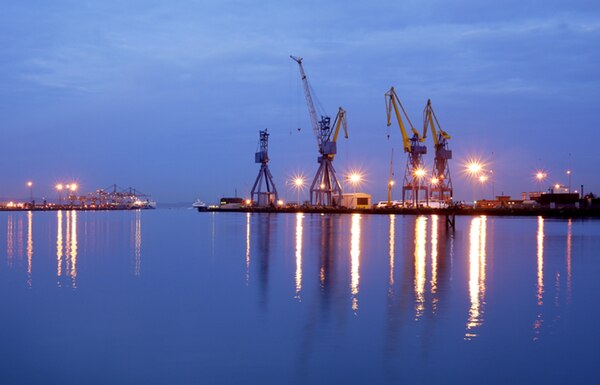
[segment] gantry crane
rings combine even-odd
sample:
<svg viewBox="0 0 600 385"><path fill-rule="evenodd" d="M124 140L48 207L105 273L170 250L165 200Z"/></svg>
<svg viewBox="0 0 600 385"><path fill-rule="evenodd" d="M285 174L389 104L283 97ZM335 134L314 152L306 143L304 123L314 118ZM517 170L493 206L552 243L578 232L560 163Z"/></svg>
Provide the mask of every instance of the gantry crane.
<svg viewBox="0 0 600 385"><path fill-rule="evenodd" d="M413 126L393 87L391 87L389 91L385 93L387 120L387 126L391 126L392 107L396 116L400 130L402 135L404 152L408 155L402 189L402 202L403 206L408 206L406 196L406 192L410 193L409 203L414 207L418 207L420 191L425 191L425 199L427 206L429 197L428 188L428 183L424 182L425 172L423 159L423 155L427 153L427 149L425 145L421 144L425 139ZM411 128L413 136L409 137L402 119L403 114Z"/></svg>
<svg viewBox="0 0 600 385"><path fill-rule="evenodd" d="M268 153L268 139L269 135L266 129L259 131L259 151L255 153L255 163L260 163L261 165L258 175L251 191L251 199L259 206L273 206L278 199L278 194L272 176L268 167L269 158ZM263 180L266 191L262 191Z"/></svg>
<svg viewBox="0 0 600 385"><path fill-rule="evenodd" d="M425 137L429 126L434 141L435 155L432 175L430 189L430 197L445 203L451 203L453 195L453 190L448 161L452 158L452 152L448 147L448 141L452 137L441 128L437 118L429 100L428 101L424 111L424 127L423 132Z"/></svg>
<svg viewBox="0 0 600 385"><path fill-rule="evenodd" d="M337 151L337 139L340 127L343 127L345 134L345 138L348 138L346 116L346 112L341 106L331 127L331 117L322 114L320 120L318 120L309 85L302 63L302 58L289 55L291 59L298 63L312 127L316 138L319 154L318 159L319 167L311 185L310 192L310 200L312 204L319 206L335 206L341 204L342 194L342 188L332 164L334 158Z"/></svg>

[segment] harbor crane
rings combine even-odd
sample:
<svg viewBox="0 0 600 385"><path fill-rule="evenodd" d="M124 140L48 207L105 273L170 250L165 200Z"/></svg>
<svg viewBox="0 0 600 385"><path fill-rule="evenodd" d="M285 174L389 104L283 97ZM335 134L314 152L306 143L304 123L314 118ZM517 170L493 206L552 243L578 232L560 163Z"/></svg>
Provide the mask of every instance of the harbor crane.
<svg viewBox="0 0 600 385"><path fill-rule="evenodd" d="M310 198L311 204L318 206L336 206L340 204L342 199L342 188L332 163L337 152L337 140L340 128L344 129L346 140L348 137L346 115L346 111L340 106L332 126L330 117L324 114L318 119L309 84L302 63L302 58L289 55L291 59L298 63L299 67L310 119L312 128L317 141L319 154L318 159L319 167L310 188Z"/></svg>
<svg viewBox="0 0 600 385"><path fill-rule="evenodd" d="M265 207L274 205L278 200L278 194L274 183L273 178L268 166L269 159L268 152L268 139L270 134L268 134L267 129L259 131L259 151L255 153L255 163L260 163L261 165L258 175L251 191L251 199L259 206ZM266 191L262 191L263 181Z"/></svg>
<svg viewBox="0 0 600 385"><path fill-rule="evenodd" d="M414 127L409 118L393 87L391 87L389 91L385 93L386 108L387 116L387 126L391 126L392 108L395 114L402 136L404 152L408 154L402 189L402 202L403 206L407 206L407 191L409 194L409 204L417 208L419 204L419 196L421 191L425 191L425 200L428 206L429 192L428 184L421 182L426 175L423 159L423 155L427 153L427 149L425 145L421 144L425 139ZM409 137L402 119L403 114L410 126L413 136Z"/></svg>
<svg viewBox="0 0 600 385"><path fill-rule="evenodd" d="M453 190L448 160L452 159L452 152L448 146L448 140L452 138L448 133L441 129L439 122L431 105L431 100L428 101L424 111L424 127L423 132L426 137L428 127L433 137L435 150L435 155L431 181L430 188L430 197L445 203L451 203L453 195Z"/></svg>

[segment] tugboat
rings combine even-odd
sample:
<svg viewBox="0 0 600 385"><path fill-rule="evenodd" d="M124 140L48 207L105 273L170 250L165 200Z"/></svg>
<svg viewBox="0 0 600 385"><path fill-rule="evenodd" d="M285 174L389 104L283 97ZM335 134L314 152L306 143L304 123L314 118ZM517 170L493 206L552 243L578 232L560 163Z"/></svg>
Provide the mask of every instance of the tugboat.
<svg viewBox="0 0 600 385"><path fill-rule="evenodd" d="M208 206L203 202L199 199L197 199L192 205L192 207L198 210L199 212L206 211L208 210Z"/></svg>

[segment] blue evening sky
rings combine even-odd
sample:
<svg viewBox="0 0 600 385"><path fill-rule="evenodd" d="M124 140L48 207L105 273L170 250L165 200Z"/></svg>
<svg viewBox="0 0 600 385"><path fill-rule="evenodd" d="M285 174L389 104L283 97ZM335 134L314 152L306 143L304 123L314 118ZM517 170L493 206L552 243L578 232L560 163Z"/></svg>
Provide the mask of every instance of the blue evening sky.
<svg viewBox="0 0 600 385"><path fill-rule="evenodd" d="M281 195L295 201L295 193L287 191L286 180L299 171L311 178L316 170L316 144L311 130L297 66L288 55L300 55L317 97L330 116L342 105L348 112L349 140L340 140L335 166L341 175L352 169L362 169L368 181L360 188L378 200L385 198L391 148L395 149L394 166L397 181L401 179L405 164L398 127L387 128L383 95L393 84L415 126L422 127L422 112L429 97L443 128L452 135L452 170L457 199L472 200L473 188L462 174L462 163L469 157L482 157L495 172L495 192L519 196L522 191L538 190L532 174L542 168L550 174L546 183L567 183L566 170L571 167L573 188L600 193L598 108L600 88L600 2L589 0L557 1L312 1L3 1L0 10L0 125L2 130L0 199L28 197L27 180L34 181L34 196L55 198L54 183L77 181L85 192L115 184L148 192L159 202L190 202L198 197L212 203L222 195L248 195L259 168L254 162L259 129L270 129L270 166ZM433 162L432 145L429 141L428 169Z"/></svg>

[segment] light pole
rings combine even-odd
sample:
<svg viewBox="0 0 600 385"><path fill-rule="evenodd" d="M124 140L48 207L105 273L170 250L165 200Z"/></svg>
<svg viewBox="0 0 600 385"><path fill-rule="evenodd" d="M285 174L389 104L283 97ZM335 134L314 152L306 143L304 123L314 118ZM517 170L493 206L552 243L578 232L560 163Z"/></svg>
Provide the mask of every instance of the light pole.
<svg viewBox="0 0 600 385"><path fill-rule="evenodd" d="M476 183L475 178L479 178L480 174L483 170L483 166L481 162L477 160L473 160L466 164L466 170L472 179L473 189L473 200L475 200L476 188Z"/></svg>
<svg viewBox="0 0 600 385"><path fill-rule="evenodd" d="M535 176L537 180L538 186L538 191L541 196L541 184L543 180L547 177L547 175L546 173L542 171L537 171L539 172L536 172Z"/></svg>
<svg viewBox="0 0 600 385"><path fill-rule="evenodd" d="M568 176L568 192L571 193L571 170L567 170L566 172Z"/></svg>
<svg viewBox="0 0 600 385"><path fill-rule="evenodd" d="M32 181L28 181L27 184L28 188L29 186L30 192L30 201L33 205L33 192L32 187L33 189L33 183Z"/></svg>
<svg viewBox="0 0 600 385"><path fill-rule="evenodd" d="M60 205L62 200L61 193L64 187L63 184L58 183L55 187L57 191L58 195L58 200Z"/></svg>
<svg viewBox="0 0 600 385"><path fill-rule="evenodd" d="M354 193L351 201L357 204L356 192L357 194L357 186L361 183L362 177L361 173L355 172L351 172L346 178L349 183L352 184Z"/></svg>
<svg viewBox="0 0 600 385"><path fill-rule="evenodd" d="M417 209L419 206L419 197L420 193L421 181L425 176L426 174L426 170L422 168L417 168L414 172L414 176L416 177L417 181L417 188L416 193L415 202ZM426 196L426 200L428 200L427 198Z"/></svg>
<svg viewBox="0 0 600 385"><path fill-rule="evenodd" d="M300 206L300 201L299 197L300 191L304 186L305 180L304 182L304 178L299 176L300 177L296 177L293 181L295 187L297 191L297 205Z"/></svg>
<svg viewBox="0 0 600 385"><path fill-rule="evenodd" d="M348 178L351 184L353 185L354 189L354 194L356 194L356 189L358 184L359 186L361 179L361 175L357 173L352 173Z"/></svg>
<svg viewBox="0 0 600 385"><path fill-rule="evenodd" d="M67 185L71 192L69 196L71 204L71 206L73 205L75 200L76 200L76 192L78 188L78 185L74 183L69 184L71 185Z"/></svg>
<svg viewBox="0 0 600 385"><path fill-rule="evenodd" d="M488 178L488 176L484 174L483 174L479 176L479 181L481 184L482 199L484 200L485 198L484 188L484 184L487 182Z"/></svg>
<svg viewBox="0 0 600 385"><path fill-rule="evenodd" d="M495 192L495 179L493 170L489 170L488 172L490 176L491 180L492 188L492 200L494 200L496 199Z"/></svg>

